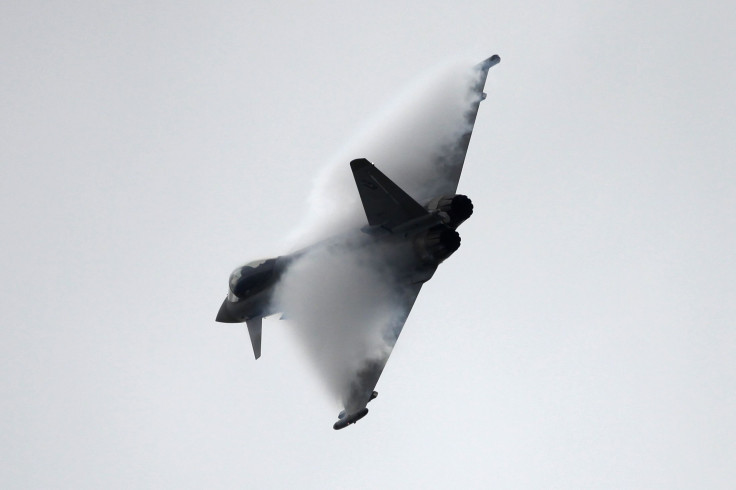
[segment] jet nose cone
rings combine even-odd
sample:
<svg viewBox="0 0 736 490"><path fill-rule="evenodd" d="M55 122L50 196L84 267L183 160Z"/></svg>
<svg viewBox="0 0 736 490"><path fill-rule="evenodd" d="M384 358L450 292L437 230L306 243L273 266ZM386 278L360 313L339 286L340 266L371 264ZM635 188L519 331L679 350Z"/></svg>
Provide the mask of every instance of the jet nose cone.
<svg viewBox="0 0 736 490"><path fill-rule="evenodd" d="M220 308L216 317L216 321L224 323L237 323L238 321L234 318L229 310L228 306L229 302L227 297L223 302Z"/></svg>

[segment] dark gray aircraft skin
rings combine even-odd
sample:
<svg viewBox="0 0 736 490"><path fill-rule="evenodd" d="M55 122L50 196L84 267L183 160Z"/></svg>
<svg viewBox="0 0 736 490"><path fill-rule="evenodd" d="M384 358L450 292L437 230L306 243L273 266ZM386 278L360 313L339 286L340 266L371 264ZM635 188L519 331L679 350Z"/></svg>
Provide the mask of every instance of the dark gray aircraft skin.
<svg viewBox="0 0 736 490"><path fill-rule="evenodd" d="M501 60L496 54L474 67L478 75L475 84L470 87L472 98L465 115L469 129L435 162L445 183L442 188L443 193L425 204L420 204L366 159L353 160L350 165L367 218L367 225L354 233L324 241L312 246L364 248L376 257L376 266L391 272L391 282L395 288L392 297L396 298L402 313L386 330L392 334L390 342L395 343L423 284L432 277L439 264L455 252L460 247L460 236L455 229L471 215L474 209L470 199L463 195L455 194L480 102L486 97L483 90L489 69ZM236 269L230 276L228 297L223 301L215 321L227 323L246 322L256 360L261 356L262 318L282 312L273 300L275 288L290 265L313 247L308 247L293 254L252 262ZM343 402L345 408L332 428L339 430L358 421L368 413L367 404L378 395L374 390L388 357L379 361L369 361L352 382L349 394Z"/></svg>

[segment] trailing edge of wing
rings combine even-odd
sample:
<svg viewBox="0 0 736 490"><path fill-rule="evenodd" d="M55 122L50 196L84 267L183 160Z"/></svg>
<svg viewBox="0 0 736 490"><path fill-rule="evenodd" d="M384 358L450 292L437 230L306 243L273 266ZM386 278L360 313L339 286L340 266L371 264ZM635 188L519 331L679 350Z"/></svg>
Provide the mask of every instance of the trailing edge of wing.
<svg viewBox="0 0 736 490"><path fill-rule="evenodd" d="M367 218L370 226L382 226L389 229L415 218L427 215L428 211L398 186L366 159L356 159L351 162L351 167Z"/></svg>

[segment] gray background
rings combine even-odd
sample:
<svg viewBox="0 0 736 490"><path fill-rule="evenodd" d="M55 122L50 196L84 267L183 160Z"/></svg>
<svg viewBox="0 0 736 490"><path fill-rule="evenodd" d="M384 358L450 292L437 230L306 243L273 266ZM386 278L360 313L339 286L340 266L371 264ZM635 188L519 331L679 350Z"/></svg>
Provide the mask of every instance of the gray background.
<svg viewBox="0 0 736 490"><path fill-rule="evenodd" d="M734 48L735 11L732 2L531 2L508 6L486 2L280 2L77 2L4 2L0 8L0 201L2 297L0 312L0 487L9 488L461 487L466 488L730 488L736 478L735 259L736 240ZM283 240L302 220L314 175L380 108L417 75L447 58L481 59L498 52L504 61L491 71L460 188L475 202L476 214L462 227L463 245L423 290L378 387L380 394L364 422L339 433L331 429L336 412L290 332L274 320L264 322L264 358L254 363L244 328L214 323L231 268L247 260L283 252Z"/></svg>

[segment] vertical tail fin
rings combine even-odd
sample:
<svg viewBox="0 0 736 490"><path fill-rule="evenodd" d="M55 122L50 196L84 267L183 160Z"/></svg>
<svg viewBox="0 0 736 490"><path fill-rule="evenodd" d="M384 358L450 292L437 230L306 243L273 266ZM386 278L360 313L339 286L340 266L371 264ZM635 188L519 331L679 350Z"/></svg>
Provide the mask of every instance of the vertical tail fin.
<svg viewBox="0 0 736 490"><path fill-rule="evenodd" d="M246 322L254 353L256 360L261 356L262 323L262 318L260 317L250 319Z"/></svg>
<svg viewBox="0 0 736 490"><path fill-rule="evenodd" d="M390 230L398 225L413 219L429 215L428 211L366 159L362 158L351 161L350 165L352 170L369 225L374 226L382 226Z"/></svg>

